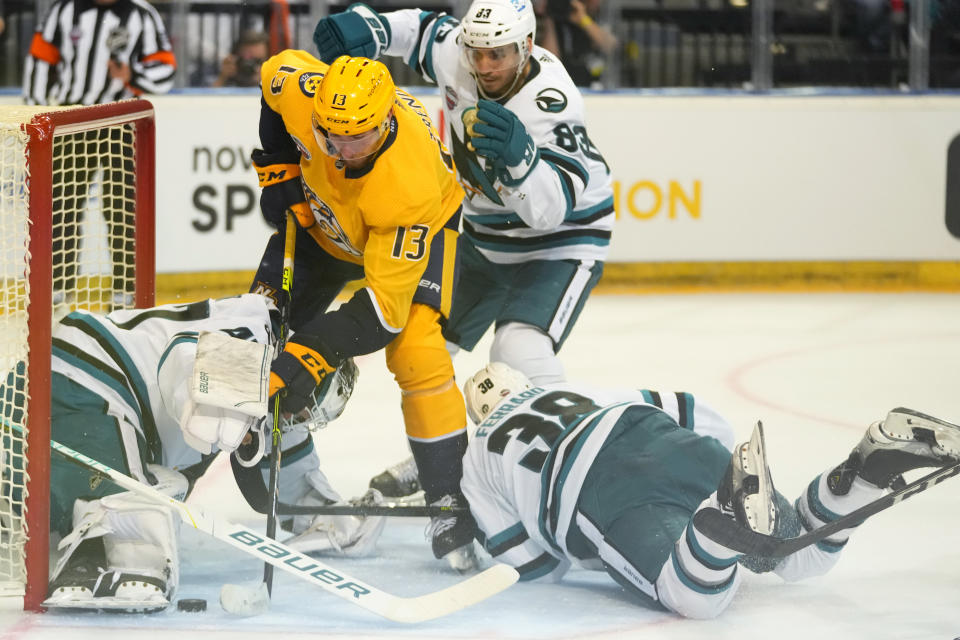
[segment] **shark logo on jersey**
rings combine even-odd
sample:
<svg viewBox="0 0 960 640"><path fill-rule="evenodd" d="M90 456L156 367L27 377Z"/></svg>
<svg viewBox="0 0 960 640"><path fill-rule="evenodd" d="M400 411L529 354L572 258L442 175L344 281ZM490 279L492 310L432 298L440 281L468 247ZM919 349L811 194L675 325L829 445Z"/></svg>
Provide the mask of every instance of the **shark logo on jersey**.
<svg viewBox="0 0 960 640"><path fill-rule="evenodd" d="M466 192L468 198L472 199L478 195L482 195L494 203L503 206L504 204L494 185L496 177L493 167L484 171L475 153L469 151L452 126L450 127L451 139L450 149L453 155L454 163L459 174L461 184Z"/></svg>
<svg viewBox="0 0 960 640"><path fill-rule="evenodd" d="M313 98L324 74L319 72L304 72L299 78L299 85L303 94L308 97Z"/></svg>
<svg viewBox="0 0 960 640"><path fill-rule="evenodd" d="M357 257L363 256L362 252L355 248L337 220L335 215L331 208L303 181L303 188L317 224L327 238L343 251Z"/></svg>
<svg viewBox="0 0 960 640"><path fill-rule="evenodd" d="M557 113L561 112L567 107L568 103L566 96L560 90L552 88L547 88L539 92L535 100L537 107L542 111L550 113Z"/></svg>

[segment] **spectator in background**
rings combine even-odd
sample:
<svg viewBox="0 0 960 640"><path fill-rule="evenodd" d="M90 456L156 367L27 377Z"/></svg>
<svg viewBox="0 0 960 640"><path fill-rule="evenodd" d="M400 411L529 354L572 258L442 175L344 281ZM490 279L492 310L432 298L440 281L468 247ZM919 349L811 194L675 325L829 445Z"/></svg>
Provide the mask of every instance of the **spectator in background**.
<svg viewBox="0 0 960 640"><path fill-rule="evenodd" d="M609 28L598 22L601 0L546 0L541 3L542 10L538 12L541 37L540 45L560 58L577 87L602 88L601 81L609 56L613 54L617 46L617 40Z"/></svg>
<svg viewBox="0 0 960 640"><path fill-rule="evenodd" d="M23 86L24 102L33 105L88 105L111 102L147 94L166 94L173 86L176 63L172 47L158 12L144 0L56 0L35 31L26 59ZM54 286L56 303L76 289L77 244L79 225L97 169L104 169L103 184L112 185L112 189L101 189L101 204L110 240L114 282L114 306L129 305L133 303L133 199L130 195L133 155L120 150L132 148L132 132L118 129L78 134L83 140L72 140L74 148L85 148L87 153L77 153L70 167L62 165L62 158L54 158L54 173L62 179L54 187L53 218Z"/></svg>
<svg viewBox="0 0 960 640"><path fill-rule="evenodd" d="M4 8L2 0L0 0L0 35L2 35L5 29L5 21L3 16Z"/></svg>
<svg viewBox="0 0 960 640"><path fill-rule="evenodd" d="M217 79L212 83L212 87L257 87L260 83L260 67L270 54L269 47L269 36L262 31L248 30L242 32L231 53L224 58Z"/></svg>

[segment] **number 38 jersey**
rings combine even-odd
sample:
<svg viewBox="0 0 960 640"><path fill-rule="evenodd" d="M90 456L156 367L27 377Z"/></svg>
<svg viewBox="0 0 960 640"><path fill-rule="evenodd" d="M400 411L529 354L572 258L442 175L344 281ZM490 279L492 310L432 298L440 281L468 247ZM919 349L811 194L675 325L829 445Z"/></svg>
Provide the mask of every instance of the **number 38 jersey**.
<svg viewBox="0 0 960 640"><path fill-rule="evenodd" d="M501 402L476 431L464 459L464 473L461 485L476 519L484 545L495 559L517 568L523 581L546 577L558 580L573 563L596 569L592 558L577 558L567 548L566 538L576 524L577 504L584 481L598 453L630 407L642 406L667 413L679 426L716 439L731 450L734 443L733 430L721 416L686 393L664 394L646 390L599 390L576 385L560 384L525 390Z"/></svg>

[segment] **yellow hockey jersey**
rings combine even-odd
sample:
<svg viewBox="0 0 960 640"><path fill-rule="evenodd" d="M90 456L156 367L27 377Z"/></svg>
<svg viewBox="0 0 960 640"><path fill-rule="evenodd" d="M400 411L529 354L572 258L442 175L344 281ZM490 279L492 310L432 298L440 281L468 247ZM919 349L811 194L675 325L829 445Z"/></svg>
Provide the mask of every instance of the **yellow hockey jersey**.
<svg viewBox="0 0 960 640"><path fill-rule="evenodd" d="M284 126L300 151L301 179L313 219L297 219L326 252L338 259L363 265L366 281L376 297L383 321L396 331L405 325L413 298L429 256L430 242L457 211L464 195L456 179L452 161L421 103L404 91L397 89L393 125L373 163L362 169L339 168L337 160L320 149L314 137L311 120L314 94L328 66L304 51L286 50L267 60L261 68L262 94L267 106L282 117Z"/></svg>

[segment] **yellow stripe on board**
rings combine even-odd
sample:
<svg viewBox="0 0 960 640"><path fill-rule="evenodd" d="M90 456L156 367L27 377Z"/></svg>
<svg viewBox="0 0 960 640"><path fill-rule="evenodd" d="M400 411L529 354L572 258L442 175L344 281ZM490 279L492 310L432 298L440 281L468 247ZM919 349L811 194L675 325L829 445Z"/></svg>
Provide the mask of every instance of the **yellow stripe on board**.
<svg viewBox="0 0 960 640"><path fill-rule="evenodd" d="M856 261L832 262L737 262L607 263L601 280L596 291L602 293L655 293L709 291L916 291L960 292L960 262L946 261L909 261L888 262ZM170 273L157 274L157 303L187 302L205 298L235 295L248 291L255 271L232 271L228 272ZM364 284L360 281L347 285L344 293L349 295Z"/></svg>
<svg viewBox="0 0 960 640"><path fill-rule="evenodd" d="M607 263L597 291L607 293L682 292L699 291L924 291L951 292L960 291L960 262L950 261L829 261L819 262L707 262L649 263Z"/></svg>

